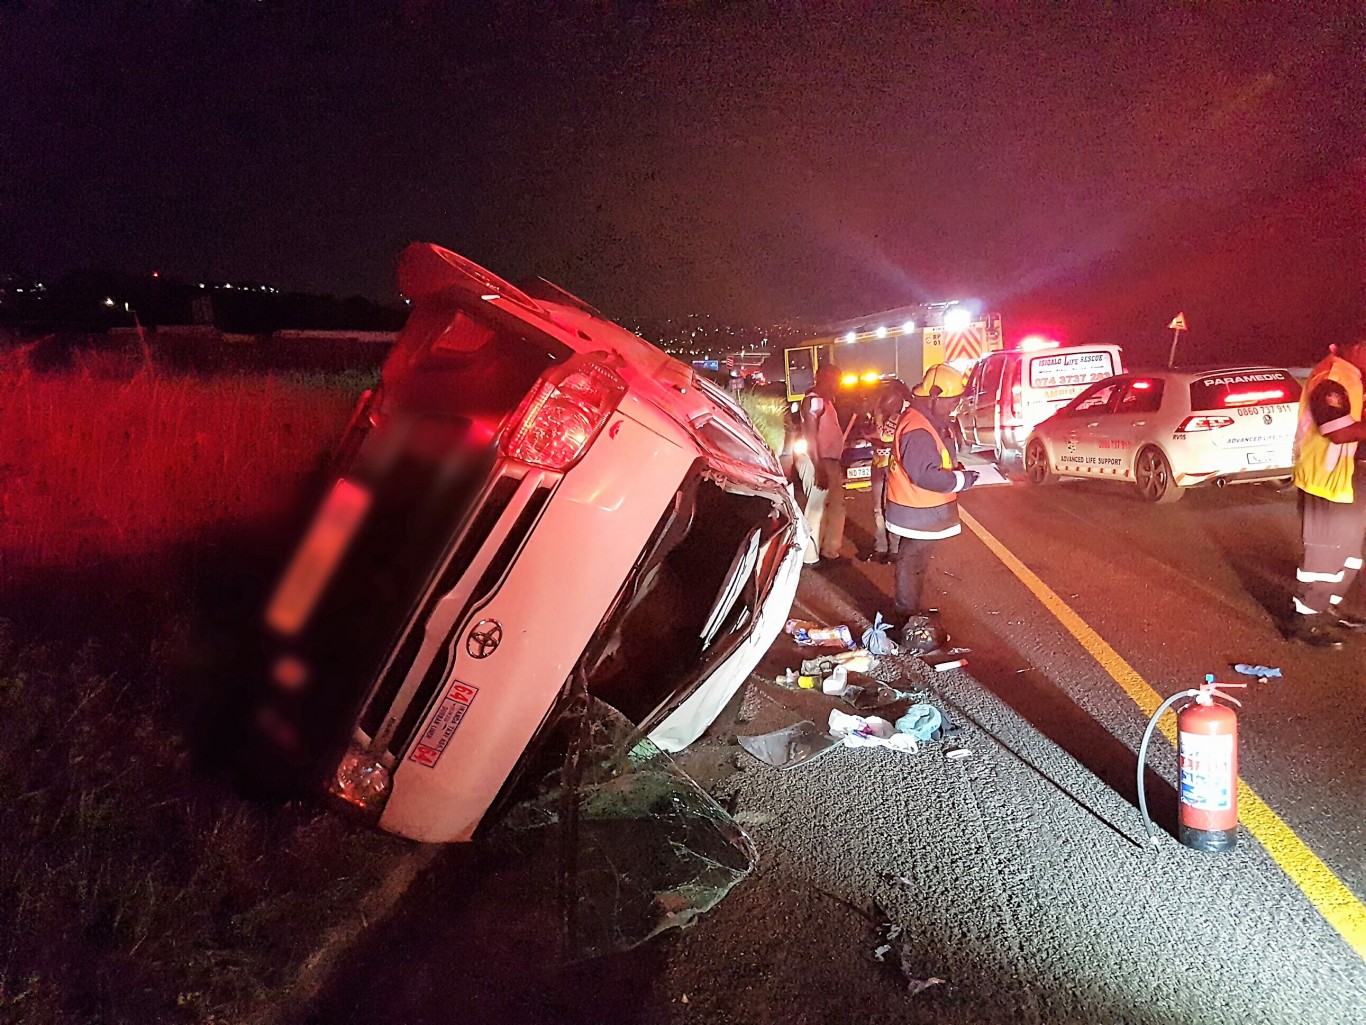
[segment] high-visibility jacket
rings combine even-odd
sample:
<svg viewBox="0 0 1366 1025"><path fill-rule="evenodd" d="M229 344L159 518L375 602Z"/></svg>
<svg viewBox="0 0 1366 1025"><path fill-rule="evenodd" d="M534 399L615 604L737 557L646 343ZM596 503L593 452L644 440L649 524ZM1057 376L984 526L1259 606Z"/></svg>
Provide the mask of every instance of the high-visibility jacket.
<svg viewBox="0 0 1366 1025"><path fill-rule="evenodd" d="M1361 420L1363 405L1363 384L1361 371L1346 360L1330 355L1313 369L1301 396L1298 425L1294 449L1294 485L1302 491L1338 503L1351 503L1353 499L1353 480L1357 442L1338 444L1327 438L1313 416L1310 399L1315 388L1326 381L1332 381L1343 387L1349 399L1350 422ZM1344 424L1327 425L1331 432Z"/></svg>
<svg viewBox="0 0 1366 1025"><path fill-rule="evenodd" d="M961 474L945 491L933 490L915 484L902 462L903 439L908 433L919 430L927 431L937 447L941 470L953 475L953 464L950 451L930 421L919 411L912 407L903 411L894 437L885 495L885 520L890 531L902 536L930 539L952 536L960 531L956 489L961 486Z"/></svg>

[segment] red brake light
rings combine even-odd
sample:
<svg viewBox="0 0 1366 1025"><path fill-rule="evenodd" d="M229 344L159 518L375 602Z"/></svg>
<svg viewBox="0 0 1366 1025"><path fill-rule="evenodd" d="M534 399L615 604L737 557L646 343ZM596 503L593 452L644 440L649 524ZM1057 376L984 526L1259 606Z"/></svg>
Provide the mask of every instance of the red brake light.
<svg viewBox="0 0 1366 1025"><path fill-rule="evenodd" d="M1193 415L1185 419L1177 428L1177 432L1191 433L1208 431L1231 426L1235 423L1232 417L1221 415Z"/></svg>
<svg viewBox="0 0 1366 1025"><path fill-rule="evenodd" d="M510 458L552 470L566 471L580 459L605 425L626 390L626 383L611 369L585 358L577 357L567 363L548 372L525 399L510 422L502 443L503 454Z"/></svg>
<svg viewBox="0 0 1366 1025"><path fill-rule="evenodd" d="M1229 393L1224 397L1223 402L1224 406L1237 406L1285 400L1286 394L1283 389L1264 389L1266 390Z"/></svg>
<svg viewBox="0 0 1366 1025"><path fill-rule="evenodd" d="M1132 387L1136 390L1150 390L1152 385L1150 381L1142 380L1139 380L1132 382Z"/></svg>

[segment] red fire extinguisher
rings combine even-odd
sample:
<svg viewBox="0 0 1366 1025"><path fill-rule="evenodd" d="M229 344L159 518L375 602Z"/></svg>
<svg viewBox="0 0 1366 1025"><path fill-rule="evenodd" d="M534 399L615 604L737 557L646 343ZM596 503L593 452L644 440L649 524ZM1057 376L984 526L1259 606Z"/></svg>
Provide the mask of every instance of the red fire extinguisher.
<svg viewBox="0 0 1366 1025"><path fill-rule="evenodd" d="M1245 687L1246 683L1216 683L1211 673L1200 688L1177 693L1161 704L1148 724L1140 749L1138 768L1138 791L1140 806L1150 843L1157 844L1157 831L1147 812L1145 778L1147 747L1156 724L1168 707L1184 699L1189 701L1177 711L1178 756L1180 768L1179 839L1182 844L1196 850L1214 853L1234 850L1237 840L1237 715L1231 707L1216 703L1216 699L1240 706L1240 701L1222 692L1222 688Z"/></svg>

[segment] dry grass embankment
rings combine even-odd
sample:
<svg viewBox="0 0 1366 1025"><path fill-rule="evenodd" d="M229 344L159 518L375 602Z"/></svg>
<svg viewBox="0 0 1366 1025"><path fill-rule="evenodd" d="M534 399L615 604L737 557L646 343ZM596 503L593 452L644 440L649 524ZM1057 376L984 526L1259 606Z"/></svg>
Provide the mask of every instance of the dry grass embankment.
<svg viewBox="0 0 1366 1025"><path fill-rule="evenodd" d="M404 844L305 805L272 806L246 800L199 761L190 725L193 686L216 669L212 645L203 643L204 621L243 618L250 603L230 593L235 552L227 545L218 562L193 555L210 536L274 516L338 436L359 388L358 382L251 377L212 379L0 372L0 608L26 627L0 625L0 795L7 822L0 834L0 1024L258 1021L327 935L349 919Z"/></svg>

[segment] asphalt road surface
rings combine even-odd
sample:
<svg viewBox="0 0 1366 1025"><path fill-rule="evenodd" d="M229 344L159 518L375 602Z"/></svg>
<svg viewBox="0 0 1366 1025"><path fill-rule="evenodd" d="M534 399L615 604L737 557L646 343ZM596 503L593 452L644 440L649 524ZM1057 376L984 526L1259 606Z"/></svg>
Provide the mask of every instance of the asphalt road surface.
<svg viewBox="0 0 1366 1025"><path fill-rule="evenodd" d="M912 754L842 747L798 768L775 770L738 750L735 735L764 733L808 717L823 726L836 698L778 688L771 679L805 653L781 638L747 691L680 762L741 818L760 850L759 868L691 929L660 936L635 951L565 969L550 965L548 935L528 909L548 906L551 880L468 848L445 855L415 883L389 920L353 950L310 1016L313 1021L498 1022L935 1023L1366 1023L1366 754L1363 743L1366 637L1336 653L1297 648L1281 639L1274 618L1287 608L1297 554L1294 498L1267 484L1201 492L1164 508L1141 504L1124 485L1086 481L1039 489L1021 483L965 495L962 506L978 528L942 544L927 588L970 665L938 675L907 660L906 690L929 687L974 757L948 761L937 743ZM1206 673L1249 683L1240 720L1244 823L1236 852L1203 855L1176 844L1175 753L1159 734L1150 753L1149 801L1164 842L1149 849L1136 805L1136 753L1147 718L1139 703L1199 685ZM796 613L861 630L878 610L891 611L892 568L855 562L804 578ZM871 548L869 498L852 495L849 551ZM1280 667L1284 678L1263 683L1232 673L1238 661Z"/></svg>

